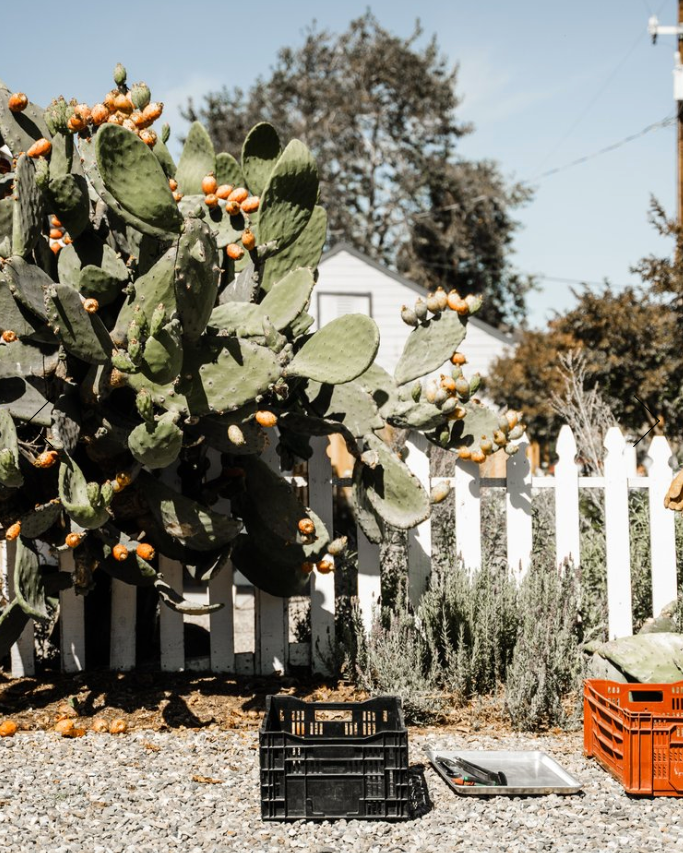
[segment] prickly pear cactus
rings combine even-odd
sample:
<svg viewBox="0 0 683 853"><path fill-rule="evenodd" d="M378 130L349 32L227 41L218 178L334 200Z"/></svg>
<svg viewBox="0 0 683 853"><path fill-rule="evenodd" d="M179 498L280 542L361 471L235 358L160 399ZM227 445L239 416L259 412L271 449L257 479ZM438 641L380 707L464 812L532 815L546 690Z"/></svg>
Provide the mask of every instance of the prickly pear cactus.
<svg viewBox="0 0 683 853"><path fill-rule="evenodd" d="M457 350L478 300L437 292L401 314L413 328L394 378L374 364L379 342L378 328L369 317L349 314L312 333L309 307L326 230L326 215L318 205L317 164L298 139L283 145L272 125L260 123L247 136L240 161L215 150L203 126L192 125L177 165L165 145L169 130L153 129L163 110L143 82L128 86L125 69L117 65L114 88L95 106L59 98L43 110L0 85L0 368L0 522L8 540L17 539L16 597L0 616L0 656L30 618L45 618L50 597L66 582L87 593L95 568L130 583L156 586L165 605L185 611L191 606L166 584L157 568L159 555L183 562L196 577L208 578L231 558L259 588L284 597L304 590L313 567L330 571L333 546L322 522L259 457L274 442L284 461L309 454L309 437L341 433L357 458L354 493L359 521L370 538L378 539L388 526L410 528L428 517L431 497L376 433L387 424L424 431L433 442L479 463L523 430L516 413L500 417L474 399L479 378L463 376L464 359ZM38 562L37 538L60 550L73 549L77 572L55 578ZM436 380L422 380L450 360L453 368Z"/></svg>

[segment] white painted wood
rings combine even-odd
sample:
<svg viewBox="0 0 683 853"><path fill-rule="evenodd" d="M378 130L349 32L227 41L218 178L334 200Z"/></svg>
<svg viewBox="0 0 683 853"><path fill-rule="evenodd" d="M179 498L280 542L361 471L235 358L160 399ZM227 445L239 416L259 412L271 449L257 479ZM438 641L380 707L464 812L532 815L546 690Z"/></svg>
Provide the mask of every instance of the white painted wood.
<svg viewBox="0 0 683 853"><path fill-rule="evenodd" d="M273 596L261 590L255 589L255 666L257 674L267 675L286 671L289 640L288 600ZM276 452L277 438L276 428L268 431L270 441L261 458L275 471L280 473L279 457Z"/></svg>
<svg viewBox="0 0 683 853"><path fill-rule="evenodd" d="M556 559L558 566L566 560L571 560L576 568L580 563L580 515L579 492L579 468L576 462L577 448L575 438L570 427L565 424L561 428L555 449L559 458L555 466L555 519L556 541Z"/></svg>
<svg viewBox="0 0 683 853"><path fill-rule="evenodd" d="M62 670L68 673L81 671L85 668L86 659L84 613L84 597L75 593L73 587L59 592L60 606L60 630L61 664ZM73 572L75 568L73 552L69 550L59 554L59 566L61 571Z"/></svg>
<svg viewBox="0 0 683 853"><path fill-rule="evenodd" d="M608 430L604 442L607 453L604 464L605 494L605 521L608 607L609 615L608 634L610 639L628 636L633 634L630 564L630 546L627 469L624 458L625 439L618 427L613 427Z"/></svg>
<svg viewBox="0 0 683 853"><path fill-rule="evenodd" d="M209 614L210 632L210 649L211 671L218 673L231 673L235 671L234 634L234 598L233 567L229 560L219 574L210 580L208 585L209 603L223 603L223 608Z"/></svg>
<svg viewBox="0 0 683 853"><path fill-rule="evenodd" d="M235 654L235 675L253 675L255 672L255 656L253 652L239 652Z"/></svg>
<svg viewBox="0 0 683 853"><path fill-rule="evenodd" d="M431 571L432 553L431 520L427 519L416 527L408 531L408 591L409 599L413 606L417 607L422 596L427 589ZM406 464L424 487L429 495L430 489L430 462L428 454L429 443L423 434L411 432L406 442L407 450Z"/></svg>
<svg viewBox="0 0 683 853"><path fill-rule="evenodd" d="M466 569L471 572L480 568L481 564L481 521L480 492L480 472L479 465L470 461L457 459L455 463L455 526L456 554L460 556Z"/></svg>
<svg viewBox="0 0 683 853"><path fill-rule="evenodd" d="M304 642L294 642L289 644L289 666L304 667L311 665L311 650L310 643Z"/></svg>
<svg viewBox="0 0 683 853"><path fill-rule="evenodd" d="M653 615L658 615L664 607L677 599L676 543L675 538L675 514L664 507L664 499L674 475L671 466L672 456L671 449L665 436L654 436L647 454L652 461L649 470L649 507L651 550Z"/></svg>
<svg viewBox="0 0 683 853"><path fill-rule="evenodd" d="M182 613L176 612L160 601L159 606L160 645L161 670L170 672L183 671L185 667L184 622ZM159 571L163 576L166 582L179 592L183 592L183 568L180 563L159 555Z"/></svg>
<svg viewBox="0 0 683 853"><path fill-rule="evenodd" d="M10 658L11 668L11 674L13 678L20 678L26 676L31 676L35 674L35 657L34 624L30 619L17 641L11 648ZM14 566L16 550L16 542L1 541L0 546L0 563L3 580L3 588L11 602L14 595Z"/></svg>
<svg viewBox="0 0 683 853"><path fill-rule="evenodd" d="M110 637L110 669L118 671L128 671L135 668L136 658L137 587L112 578L111 585L111 614Z"/></svg>
<svg viewBox="0 0 683 853"><path fill-rule="evenodd" d="M381 594L380 559L379 545L370 542L359 527L357 531L358 567L357 588L358 604L365 633L369 635L373 622L373 613L380 604Z"/></svg>
<svg viewBox="0 0 683 853"><path fill-rule="evenodd" d="M322 575L315 570L311 575L310 588L311 605L310 610L312 644L311 649L311 665L314 673L331 674L330 665L335 639L335 581L333 573ZM309 502L311 508L325 525L332 538L334 529L333 510L332 467L328 453L329 443L328 437L313 437L310 442L314 452L308 463Z"/></svg>
<svg viewBox="0 0 683 853"><path fill-rule="evenodd" d="M515 443L519 448L516 454L507 459L506 517L507 533L507 551L508 565L519 582L524 577L530 564L532 548L532 515L531 470L527 454L529 443L526 433Z"/></svg>

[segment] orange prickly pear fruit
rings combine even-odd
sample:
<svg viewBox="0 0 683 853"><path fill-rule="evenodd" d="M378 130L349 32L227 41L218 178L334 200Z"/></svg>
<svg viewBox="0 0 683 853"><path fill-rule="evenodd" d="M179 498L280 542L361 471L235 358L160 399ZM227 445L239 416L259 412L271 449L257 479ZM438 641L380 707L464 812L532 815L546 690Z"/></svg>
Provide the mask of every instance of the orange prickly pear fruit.
<svg viewBox="0 0 683 853"><path fill-rule="evenodd" d="M201 184L202 192L206 195L212 194L216 194L218 187L217 181L214 174L211 172L203 178Z"/></svg>
<svg viewBox="0 0 683 853"><path fill-rule="evenodd" d="M172 192L175 192L178 188L178 184L176 180L172 178L169 178L169 186Z"/></svg>
<svg viewBox="0 0 683 853"><path fill-rule="evenodd" d="M99 309L99 304L97 300L93 298L88 298L83 301L83 306L86 312L91 314L96 313Z"/></svg>
<svg viewBox="0 0 683 853"><path fill-rule="evenodd" d="M61 222L56 215L51 215L50 220L52 227L57 228L62 228L62 224Z"/></svg>
<svg viewBox="0 0 683 853"><path fill-rule="evenodd" d="M49 155L52 148L51 142L45 138L41 138L32 145L30 147L26 153L28 157L35 159L40 157Z"/></svg>
<svg viewBox="0 0 683 853"><path fill-rule="evenodd" d="M315 525L312 519L308 518L300 519L297 526L299 531L302 535L312 535L315 531Z"/></svg>
<svg viewBox="0 0 683 853"><path fill-rule="evenodd" d="M215 192L219 199L223 200L227 200L234 187L228 184L225 184L218 186Z"/></svg>
<svg viewBox="0 0 683 853"><path fill-rule="evenodd" d="M121 734L126 732L128 727L126 722L122 719L118 718L119 719L112 720L109 726L109 732L112 734Z"/></svg>
<svg viewBox="0 0 683 853"><path fill-rule="evenodd" d="M229 257L234 260L240 260L244 255L244 249L236 244L231 243L226 246L226 252Z"/></svg>
<svg viewBox="0 0 683 853"><path fill-rule="evenodd" d="M94 105L91 111L91 118L94 125L98 126L106 122L109 116L109 110L102 102Z"/></svg>
<svg viewBox="0 0 683 853"><path fill-rule="evenodd" d="M255 248L256 242L255 236L251 230L247 229L242 233L241 240L243 246L247 251L251 251Z"/></svg>
<svg viewBox="0 0 683 853"><path fill-rule="evenodd" d="M58 254L62 247L61 243L57 242L53 242L50 246L51 251L56 255Z"/></svg>
<svg viewBox="0 0 683 853"><path fill-rule="evenodd" d="M317 569L320 574L328 574L334 571L334 559L330 556L323 559L316 564Z"/></svg>
<svg viewBox="0 0 683 853"><path fill-rule="evenodd" d="M6 343L11 343L17 340L17 334L12 330L5 330L2 334L2 340Z"/></svg>
<svg viewBox="0 0 683 853"><path fill-rule="evenodd" d="M306 574L311 574L315 568L315 564L311 562L305 562L301 564L302 571Z"/></svg>
<svg viewBox="0 0 683 853"><path fill-rule="evenodd" d="M466 447L461 447L458 451L458 455L460 459L468 460L472 457L472 453L470 449Z"/></svg>
<svg viewBox="0 0 683 853"><path fill-rule="evenodd" d="M257 196L248 196L241 204L241 208L242 212L249 214L258 210L260 203L260 198Z"/></svg>
<svg viewBox="0 0 683 853"><path fill-rule="evenodd" d="M463 354L459 352L455 352L451 358L451 362L455 365L460 366L467 363L467 359Z"/></svg>
<svg viewBox="0 0 683 853"><path fill-rule="evenodd" d="M50 229L49 235L50 239L55 240L60 240L63 236L64 231L60 228L54 227Z"/></svg>
<svg viewBox="0 0 683 853"><path fill-rule="evenodd" d="M475 450L477 451L472 452L470 457L472 461L479 464L485 461L486 457L484 453L480 450Z"/></svg>
<svg viewBox="0 0 683 853"><path fill-rule="evenodd" d="M205 194L204 202L208 207L213 208L218 205L218 199L217 195L213 193Z"/></svg>
<svg viewBox="0 0 683 853"><path fill-rule="evenodd" d="M8 541L12 541L16 539L20 534L21 530L21 521L17 521L8 528L5 535L5 539Z"/></svg>
<svg viewBox="0 0 683 853"><path fill-rule="evenodd" d="M51 467L58 461L58 454L56 450L51 449L43 452L36 458L34 465L39 468L46 468Z"/></svg>
<svg viewBox="0 0 683 853"><path fill-rule="evenodd" d="M159 102L150 102L143 110L143 117L146 122L151 123L157 120L161 115L163 111L163 103Z"/></svg>
<svg viewBox="0 0 683 853"><path fill-rule="evenodd" d="M226 212L231 216L237 216L241 211L239 203L235 201L227 200L225 208Z"/></svg>
<svg viewBox="0 0 683 853"><path fill-rule="evenodd" d="M154 130L150 129L144 129L139 132L139 137L148 147L153 148L157 141L157 136Z"/></svg>
<svg viewBox="0 0 683 853"><path fill-rule="evenodd" d="M145 560L150 560L154 558L155 554L155 550L151 544L145 543L140 543L137 547L136 552L138 556Z"/></svg>
<svg viewBox="0 0 683 853"><path fill-rule="evenodd" d="M456 382L451 376L441 375L440 380L441 389L442 388L452 395L456 390Z"/></svg>
<svg viewBox="0 0 683 853"><path fill-rule="evenodd" d="M233 190L228 197L228 201L234 201L241 205L249 196L247 189L242 187L238 187Z"/></svg>
<svg viewBox="0 0 683 853"><path fill-rule="evenodd" d="M278 420L277 415L270 411L264 410L262 411L257 411L255 415L255 419L260 426L268 428L273 427L277 424Z"/></svg>
<svg viewBox="0 0 683 853"><path fill-rule="evenodd" d="M23 93L15 93L10 96L8 103L9 110L15 113L22 112L28 105L28 97Z"/></svg>
<svg viewBox="0 0 683 853"><path fill-rule="evenodd" d="M69 548L74 549L81 543L83 537L82 534L73 532L66 535L65 543Z"/></svg>
<svg viewBox="0 0 683 853"><path fill-rule="evenodd" d="M4 720L0 725L0 737L12 737L17 732L18 728L16 723L12 720Z"/></svg>
<svg viewBox="0 0 683 853"><path fill-rule="evenodd" d="M119 543L112 548L112 554L115 560L119 561L123 561L127 559L129 554L128 550L123 544Z"/></svg>
<svg viewBox="0 0 683 853"><path fill-rule="evenodd" d="M116 474L116 481L120 488L124 488L130 485L132 481L132 479L128 473L124 472L120 472Z"/></svg>

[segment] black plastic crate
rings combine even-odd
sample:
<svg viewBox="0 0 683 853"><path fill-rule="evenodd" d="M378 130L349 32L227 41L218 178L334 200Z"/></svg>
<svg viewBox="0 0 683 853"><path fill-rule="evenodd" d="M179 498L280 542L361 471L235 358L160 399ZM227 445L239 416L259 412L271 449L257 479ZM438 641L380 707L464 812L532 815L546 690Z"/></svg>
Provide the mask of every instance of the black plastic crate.
<svg viewBox="0 0 683 853"><path fill-rule="evenodd" d="M287 696L267 696L265 714L259 734L262 816L264 820L337 819L405 820L409 818L408 738L399 697L380 697L357 703L327 703L307 702Z"/></svg>

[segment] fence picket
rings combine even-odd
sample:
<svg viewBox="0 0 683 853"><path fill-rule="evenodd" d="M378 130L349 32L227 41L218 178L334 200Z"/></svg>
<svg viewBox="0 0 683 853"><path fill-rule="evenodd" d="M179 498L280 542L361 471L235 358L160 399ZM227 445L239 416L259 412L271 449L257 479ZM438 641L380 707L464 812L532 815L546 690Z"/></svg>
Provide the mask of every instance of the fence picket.
<svg viewBox="0 0 683 853"><path fill-rule="evenodd" d="M432 551L431 522L429 519L408 531L408 593L410 602L416 607L427 588L431 571ZM417 433L410 433L406 443L408 451L406 459L406 464L429 494L430 490L430 462L428 452L429 442L423 434Z"/></svg>
<svg viewBox="0 0 683 853"><path fill-rule="evenodd" d="M34 647L35 643L34 622L30 620L11 649L11 673L14 678L35 675L35 656ZM4 576L10 602L14 596L14 568L16 549L16 541L2 542L0 546L1 550L0 559L2 563L0 567L0 576Z"/></svg>
<svg viewBox="0 0 683 853"><path fill-rule="evenodd" d="M628 475L624 457L625 439L618 427L613 427L608 430L604 442L607 453L604 463L605 495L605 518L607 585L609 620L608 631L609 639L631 636L633 632L630 563L629 508L628 501Z"/></svg>
<svg viewBox="0 0 683 853"><path fill-rule="evenodd" d="M358 567L357 588L358 604L362 621L366 634L370 632L372 625L374 608L379 607L381 596L380 555L379 545L370 542L359 527L357 533Z"/></svg>
<svg viewBox="0 0 683 853"><path fill-rule="evenodd" d="M173 610L161 601L159 607L160 649L161 667L162 671L183 671L185 667L184 624L183 614ZM178 591L183 591L183 568L181 563L159 555L159 570L168 584Z"/></svg>
<svg viewBox="0 0 683 853"><path fill-rule="evenodd" d="M664 436L655 436L652 441L648 453L652 463L649 470L649 507L651 550L653 615L658 615L664 607L676 599L677 595L676 544L675 539L675 514L664 506L664 498L671 482L673 474L670 464L672 456L670 446Z"/></svg>
<svg viewBox="0 0 683 853"><path fill-rule="evenodd" d="M455 528L456 554L461 556L465 568L470 572L481 567L481 541L480 470L478 464L458 458L455 463Z"/></svg>
<svg viewBox="0 0 683 853"><path fill-rule="evenodd" d="M519 449L515 455L508 457L507 465L506 515L507 533L507 552L508 566L520 582L528 570L531 557L532 547L531 477L530 463L527 454L529 443L526 433L516 443Z"/></svg>
<svg viewBox="0 0 683 853"><path fill-rule="evenodd" d="M288 660L289 631L288 600L275 597L259 589L255 589L255 668L257 674L267 675L286 671ZM277 434L273 428L270 437L270 443L261 457L275 472L280 473L280 462L276 452Z"/></svg>
<svg viewBox="0 0 683 853"><path fill-rule="evenodd" d="M61 666L63 671L67 673L82 671L85 667L86 661L84 612L84 596L75 594L75 590L71 587L59 593L60 607L60 632ZM73 552L69 550L59 554L59 566L61 571L73 572L75 568Z"/></svg>
<svg viewBox="0 0 683 853"><path fill-rule="evenodd" d="M335 638L335 587L334 574L322 575L315 570L311 575L310 587L311 653L311 665L314 673L329 674L331 654ZM328 455L329 441L327 437L313 437L310 442L314 452L308 464L309 505L325 525L331 536L333 535L333 507L332 470L331 461Z"/></svg>
<svg viewBox="0 0 683 853"><path fill-rule="evenodd" d="M110 636L110 669L117 671L128 671L134 669L136 660L137 587L115 579L111 580L111 613Z"/></svg>
<svg viewBox="0 0 683 853"><path fill-rule="evenodd" d="M556 558L558 566L566 559L572 560L573 564L578 567L580 563L580 526L579 503L579 469L576 463L577 448L572 429L566 424L561 428L555 449L559 458L555 468L555 519L556 541Z"/></svg>

